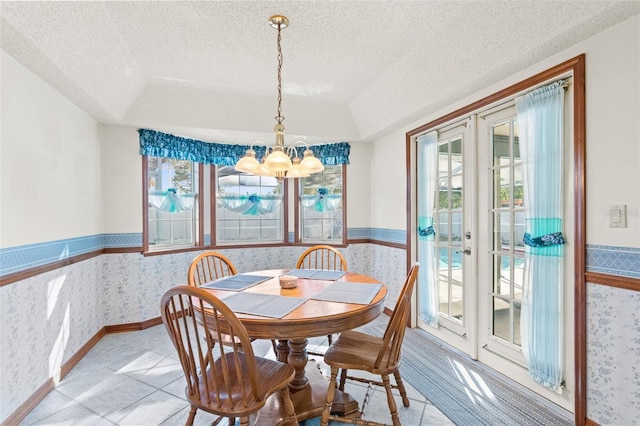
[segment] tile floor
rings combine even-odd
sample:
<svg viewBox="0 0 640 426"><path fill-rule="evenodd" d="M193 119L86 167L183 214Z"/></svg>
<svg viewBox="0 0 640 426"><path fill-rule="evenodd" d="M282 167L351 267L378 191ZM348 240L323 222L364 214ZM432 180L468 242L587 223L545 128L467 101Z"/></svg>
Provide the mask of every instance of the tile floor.
<svg viewBox="0 0 640 426"><path fill-rule="evenodd" d="M141 331L111 334L105 336L40 403L24 420L20 425L127 425L136 426L159 425L184 425L188 416L189 406L184 397L185 384L180 364L163 324ZM450 420L405 381L411 404L407 409L403 406L398 395L396 399L401 422L405 426L438 425L454 425ZM375 387L372 395L365 409L365 419L390 424L384 389ZM259 340L254 342L255 355L274 358L270 340ZM347 383L347 390L360 404L363 400L366 392L366 385L357 383ZM216 417L199 409L194 425L210 424ZM325 338L310 339L308 349L314 351L325 351L327 342ZM329 372L320 357L313 357L324 371ZM273 426L261 425L259 415L256 424L260 426Z"/></svg>

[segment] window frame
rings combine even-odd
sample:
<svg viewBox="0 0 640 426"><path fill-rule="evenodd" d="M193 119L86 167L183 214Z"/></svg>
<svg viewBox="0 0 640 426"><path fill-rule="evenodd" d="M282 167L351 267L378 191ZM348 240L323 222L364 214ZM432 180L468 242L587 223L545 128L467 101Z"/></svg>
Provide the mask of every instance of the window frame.
<svg viewBox="0 0 640 426"><path fill-rule="evenodd" d="M216 208L217 193L218 165L211 164L209 176L210 184L210 204L211 208L210 215L210 232L211 240L210 247L229 248L264 247L280 246L288 244L289 196L288 197L289 185L287 179L283 179L282 185L283 199L282 210L283 208L282 225L282 240L277 242L259 242L253 243L245 241L237 243L228 243L218 244L217 237L217 206Z"/></svg>
<svg viewBox="0 0 640 426"><path fill-rule="evenodd" d="M149 197L148 184L149 173L148 164L150 155L142 155L142 209L143 217L142 254L163 254L201 249L204 245L204 204L202 195L202 191L204 187L204 166L200 163L192 162L193 166L198 168L197 190L195 191L197 204L196 213L196 240L194 245L168 246L166 248L150 249L149 238L149 218L148 201ZM161 159L167 157L157 157Z"/></svg>
<svg viewBox="0 0 640 426"><path fill-rule="evenodd" d="M294 243L300 245L327 244L338 247L347 247L347 164L340 164L341 168L342 182L342 231L342 236L341 241L337 240L311 240L307 241L302 239L303 219L301 209L301 184L300 179L295 179L294 190L294 216L295 220L294 229Z"/></svg>

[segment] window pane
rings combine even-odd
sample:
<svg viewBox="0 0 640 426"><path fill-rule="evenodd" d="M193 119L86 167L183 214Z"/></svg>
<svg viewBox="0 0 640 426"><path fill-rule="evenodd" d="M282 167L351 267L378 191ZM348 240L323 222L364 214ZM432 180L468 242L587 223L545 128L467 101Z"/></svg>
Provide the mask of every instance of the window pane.
<svg viewBox="0 0 640 426"><path fill-rule="evenodd" d="M343 165L338 166L326 166L322 172L300 179L300 189L299 200L300 206L301 240L307 242L342 243L344 234L343 213Z"/></svg>
<svg viewBox="0 0 640 426"><path fill-rule="evenodd" d="M255 176L238 172L231 166L218 168L216 207L216 239L218 244L233 243L250 243L283 242L283 208L282 183L273 177Z"/></svg>
<svg viewBox="0 0 640 426"><path fill-rule="evenodd" d="M148 231L147 235L149 247L153 249L195 245L196 241L197 214L197 173L198 169L193 162L159 157L147 157Z"/></svg>

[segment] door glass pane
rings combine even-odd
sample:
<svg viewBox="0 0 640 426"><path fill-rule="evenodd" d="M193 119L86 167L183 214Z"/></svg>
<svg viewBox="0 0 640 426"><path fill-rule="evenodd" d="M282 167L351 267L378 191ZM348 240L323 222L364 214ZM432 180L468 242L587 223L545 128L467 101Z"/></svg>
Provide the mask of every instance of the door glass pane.
<svg viewBox="0 0 640 426"><path fill-rule="evenodd" d="M438 164L439 176L441 177L450 175L449 162L449 147L448 143L444 143L439 146L439 160Z"/></svg>
<svg viewBox="0 0 640 426"><path fill-rule="evenodd" d="M501 246L502 250L508 249L511 244L510 212L500 212L500 236Z"/></svg>
<svg viewBox="0 0 640 426"><path fill-rule="evenodd" d="M449 302L450 298L449 291L449 260L448 249L444 248L441 248L437 251L438 261L439 295L439 311L445 315L449 315Z"/></svg>
<svg viewBox="0 0 640 426"><path fill-rule="evenodd" d="M494 297L493 300L493 335L509 342L511 341L511 316L510 303L500 298Z"/></svg>
<svg viewBox="0 0 640 426"><path fill-rule="evenodd" d="M449 205L449 178L439 179L438 203L438 209L448 209Z"/></svg>
<svg viewBox="0 0 640 426"><path fill-rule="evenodd" d="M512 320L513 328L513 343L519 346L521 345L520 322L521 307L521 303L514 302L513 309L513 322Z"/></svg>
<svg viewBox="0 0 640 426"><path fill-rule="evenodd" d="M446 212L442 212L438 214L438 240L446 244L449 240L449 219L448 221L449 214Z"/></svg>
<svg viewBox="0 0 640 426"><path fill-rule="evenodd" d="M496 261L496 269L494 275L494 294L498 294L504 296L509 296L510 292L510 256L501 256L499 255L495 257Z"/></svg>
<svg viewBox="0 0 640 426"><path fill-rule="evenodd" d="M500 167L495 169L494 174L494 180L499 186L499 191L495 192L499 196L495 198L497 202L495 205L496 208L508 208L511 204L511 169L508 167Z"/></svg>
<svg viewBox="0 0 640 426"><path fill-rule="evenodd" d="M461 212L452 212L451 217L451 222L450 226L451 230L450 237L451 235L451 242L452 246L460 248L462 246L463 238L463 224L461 220L462 216Z"/></svg>

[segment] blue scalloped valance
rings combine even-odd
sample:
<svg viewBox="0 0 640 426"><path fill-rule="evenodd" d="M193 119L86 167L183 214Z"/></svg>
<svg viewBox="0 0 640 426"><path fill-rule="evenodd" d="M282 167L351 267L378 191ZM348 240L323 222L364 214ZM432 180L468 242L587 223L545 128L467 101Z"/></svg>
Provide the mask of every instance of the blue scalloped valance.
<svg viewBox="0 0 640 426"><path fill-rule="evenodd" d="M198 163L225 166L234 166L238 160L244 156L250 145L244 145L213 143L182 137L147 129L139 129L140 141L140 154L144 155L193 161ZM345 142L310 146L315 155L325 166L349 164L350 145ZM265 148L261 146L254 146L258 159L264 154Z"/></svg>

